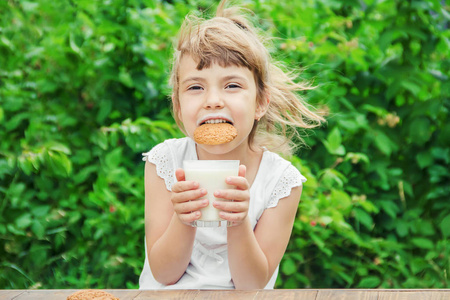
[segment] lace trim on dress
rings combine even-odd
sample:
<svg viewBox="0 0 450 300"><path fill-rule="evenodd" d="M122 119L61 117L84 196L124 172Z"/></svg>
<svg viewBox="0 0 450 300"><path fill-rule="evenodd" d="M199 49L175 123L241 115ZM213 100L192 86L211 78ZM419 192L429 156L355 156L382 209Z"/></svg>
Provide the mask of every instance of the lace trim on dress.
<svg viewBox="0 0 450 300"><path fill-rule="evenodd" d="M173 164L171 156L167 155L167 151L158 145L158 146L152 149L152 151L141 154L145 157L143 157L144 162L146 160L151 163L155 164L157 172L157 174L160 178L164 179L166 186L167 190L171 191L171 189L174 183L174 179Z"/></svg>
<svg viewBox="0 0 450 300"><path fill-rule="evenodd" d="M279 200L290 195L292 188L299 186L302 184L301 176L299 172L295 167L291 165L284 173L278 182L275 188L270 197L267 208L271 208L277 206Z"/></svg>

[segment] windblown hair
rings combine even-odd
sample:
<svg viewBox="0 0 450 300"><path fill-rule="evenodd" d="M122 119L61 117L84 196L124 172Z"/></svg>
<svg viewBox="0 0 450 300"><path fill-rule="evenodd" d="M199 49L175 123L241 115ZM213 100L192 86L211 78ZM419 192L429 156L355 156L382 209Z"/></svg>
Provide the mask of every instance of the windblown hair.
<svg viewBox="0 0 450 300"><path fill-rule="evenodd" d="M217 9L216 16L210 19L204 19L191 15L187 16L180 30L175 52L170 81L173 89L173 111L175 120L182 131L185 131L176 111L179 106L179 68L181 59L185 55L190 55L197 63L197 70L210 67L214 63L218 63L221 67L234 66L246 67L253 72L257 89L257 105L264 104L268 98L270 102L266 114L260 120L255 122L249 137L249 147L265 147L270 150L285 155L291 155L296 145L292 142L294 135L299 141L303 141L297 129L301 128L305 129L319 126L324 120L321 116L309 109L305 101L297 92L310 89L311 85L294 82L295 74L284 72L272 59L265 45L266 40L249 21L240 7L225 8L226 0L222 0Z"/></svg>

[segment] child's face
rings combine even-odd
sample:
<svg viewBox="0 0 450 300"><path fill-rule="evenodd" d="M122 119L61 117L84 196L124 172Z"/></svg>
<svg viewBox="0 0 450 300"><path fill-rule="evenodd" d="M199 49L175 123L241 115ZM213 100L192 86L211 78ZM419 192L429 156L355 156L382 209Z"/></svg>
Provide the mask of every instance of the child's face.
<svg viewBox="0 0 450 300"><path fill-rule="evenodd" d="M216 63L212 64L210 68L197 69L197 63L191 57L186 55L181 60L179 70L179 97L178 116L183 124L187 134L192 138L195 130L201 123L208 119L224 119L232 122L232 124L237 130L237 137L231 142L218 146L200 146L210 151L230 151L234 148L240 145L248 145L247 140L254 124L254 120L261 118L265 111L259 107L256 100L257 94L257 90L253 73L247 68L234 66L222 67Z"/></svg>

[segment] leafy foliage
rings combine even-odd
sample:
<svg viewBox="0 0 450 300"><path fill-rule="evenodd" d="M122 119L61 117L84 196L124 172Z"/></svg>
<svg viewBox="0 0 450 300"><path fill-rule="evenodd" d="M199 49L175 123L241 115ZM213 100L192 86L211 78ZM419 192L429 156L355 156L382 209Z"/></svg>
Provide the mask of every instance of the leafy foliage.
<svg viewBox="0 0 450 300"><path fill-rule="evenodd" d="M170 116L167 81L172 41L186 13L192 10L210 8L209 1L112 0L108 1L37 1L9 0L0 2L0 255L0 288L136 288L144 257L143 170L140 154L165 139L182 136ZM290 244L282 262L277 288L319 287L400 288L449 287L450 258L450 203L449 198L450 126L448 122L450 75L449 6L437 0L407 1L346 1L324 0L287 1L242 1L262 19L261 27L275 37L271 52L288 65L303 68L302 79L313 80L318 87L307 94L309 101L329 116L326 128L309 132L306 140L310 148L300 150L291 160L307 178Z"/></svg>

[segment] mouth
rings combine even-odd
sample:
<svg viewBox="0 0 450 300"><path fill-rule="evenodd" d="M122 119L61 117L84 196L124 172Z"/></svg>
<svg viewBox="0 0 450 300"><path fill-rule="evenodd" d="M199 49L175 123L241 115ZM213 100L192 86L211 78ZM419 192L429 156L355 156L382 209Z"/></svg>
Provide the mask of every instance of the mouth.
<svg viewBox="0 0 450 300"><path fill-rule="evenodd" d="M212 145L217 145L224 144L230 142L236 138L237 134L237 130L231 123L231 121L222 119L208 119L206 120L200 123L200 124L195 130L193 134L194 141L199 144Z"/></svg>
<svg viewBox="0 0 450 300"><path fill-rule="evenodd" d="M233 125L234 124L230 121L223 119L210 119L200 123L200 125L209 124L216 124L225 123Z"/></svg>
<svg viewBox="0 0 450 300"><path fill-rule="evenodd" d="M200 126L206 124L217 124L226 123L234 126L232 118L222 115L207 115L198 121L197 125Z"/></svg>

